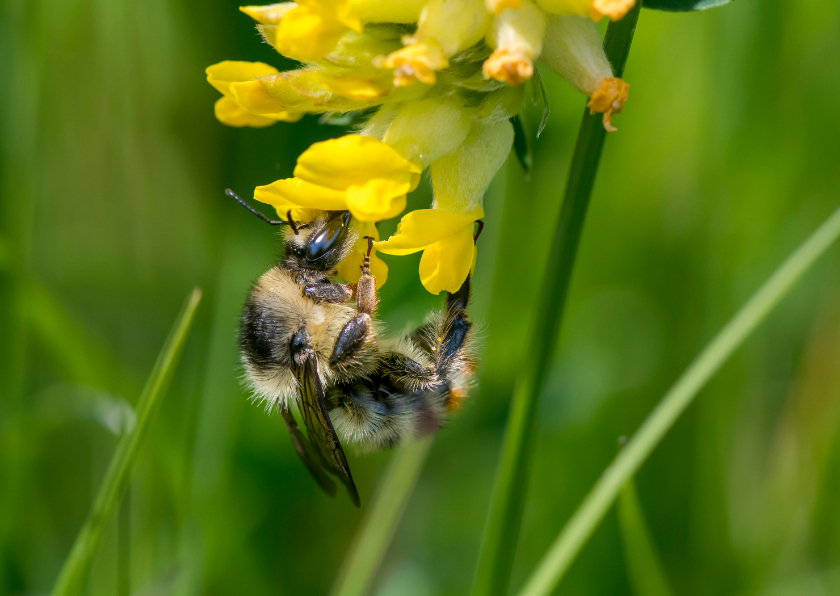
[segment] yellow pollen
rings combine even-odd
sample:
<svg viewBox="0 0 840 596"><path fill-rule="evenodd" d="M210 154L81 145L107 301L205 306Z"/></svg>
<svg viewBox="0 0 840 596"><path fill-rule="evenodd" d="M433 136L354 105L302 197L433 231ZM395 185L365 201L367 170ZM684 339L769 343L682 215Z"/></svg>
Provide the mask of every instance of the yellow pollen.
<svg viewBox="0 0 840 596"><path fill-rule="evenodd" d="M599 113L603 114L602 121L605 129L609 132L613 132L617 130L611 123L612 118L612 114L621 112L625 102L629 96L629 85L620 78L609 77L605 77L590 98L586 106L590 109L590 114Z"/></svg>

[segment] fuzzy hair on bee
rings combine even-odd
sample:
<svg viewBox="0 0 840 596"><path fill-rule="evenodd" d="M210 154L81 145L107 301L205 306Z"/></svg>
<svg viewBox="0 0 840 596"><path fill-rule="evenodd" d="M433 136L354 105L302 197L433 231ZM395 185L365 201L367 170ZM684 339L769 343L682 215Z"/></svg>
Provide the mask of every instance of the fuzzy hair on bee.
<svg viewBox="0 0 840 596"><path fill-rule="evenodd" d="M352 445L364 450L386 449L437 431L461 402L469 389L475 364L471 327L466 311L470 295L469 276L457 293L447 293L443 311L431 315L421 327L393 338L382 338L382 327L374 317L378 300L369 262L373 241L370 237L360 279L355 285L337 282L337 265L350 253L358 238L347 211L308 211L305 221L270 220L231 192L226 193L270 225L284 225L285 256L257 280L250 291L242 313L239 341L245 381L255 398L280 413L287 427L295 450L318 484L333 497L336 485L326 472L343 482L354 503L359 506L359 498L342 445ZM292 405L301 414L307 433L300 429L292 413Z"/></svg>

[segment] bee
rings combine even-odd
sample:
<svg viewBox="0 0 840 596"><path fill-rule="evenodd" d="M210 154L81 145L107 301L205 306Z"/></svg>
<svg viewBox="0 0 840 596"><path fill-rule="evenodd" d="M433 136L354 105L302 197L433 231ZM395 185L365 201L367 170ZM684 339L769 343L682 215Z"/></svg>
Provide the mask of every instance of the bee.
<svg viewBox="0 0 840 596"><path fill-rule="evenodd" d="M289 431L295 451L320 487L332 497L337 487L328 472L344 484L355 506L361 503L342 445L350 444L369 450L389 448L406 441L436 432L466 395L475 365L472 349L472 325L466 313L471 291L469 276L456 293L447 293L443 311L430 316L421 327L392 339L380 338L381 327L374 316L378 300L369 261L374 239L370 238L359 281L355 285L335 282L338 264L350 253L358 238L348 211L314 211L308 221L294 221L289 211L286 221L269 219L228 189L226 193L271 226L284 226L285 256L257 280L251 289L242 312L239 342L245 379L255 398L278 410ZM290 409L293 404L299 412L308 433L301 431Z"/></svg>

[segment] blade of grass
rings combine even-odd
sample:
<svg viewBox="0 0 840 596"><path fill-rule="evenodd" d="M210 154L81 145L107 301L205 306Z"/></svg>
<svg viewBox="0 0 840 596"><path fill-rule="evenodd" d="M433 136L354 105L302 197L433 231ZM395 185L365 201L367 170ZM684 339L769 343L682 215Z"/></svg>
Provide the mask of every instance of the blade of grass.
<svg viewBox="0 0 840 596"><path fill-rule="evenodd" d="M636 596L672 596L672 591L649 531L639 500L634 481L630 479L625 485L618 498L618 518L621 535L624 543L625 559L630 582Z"/></svg>
<svg viewBox="0 0 840 596"><path fill-rule="evenodd" d="M51 596L71 596L80 592L99 542L102 530L112 517L126 489L140 449L156 414L166 386L171 377L183 347L201 297L201 290L196 288L192 292L168 336L136 405L136 425L132 432L124 434L117 447L98 492L89 516L79 533L51 592Z"/></svg>
<svg viewBox="0 0 840 596"><path fill-rule="evenodd" d="M544 382L559 331L578 246L606 135L600 115L592 115L585 111L576 144L565 194L539 294L539 300L528 338L528 355L523 361L525 368L517 383L513 398L498 470L471 596L495 596L507 593L519 531L532 451L531 439L535 434L535 415L537 400ZM638 3L621 21L610 23L604 41L605 50L617 77L622 76L642 2Z"/></svg>
<svg viewBox="0 0 840 596"><path fill-rule="evenodd" d="M840 236L840 209L838 209L794 252L783 263L738 312L719 332L682 374L622 450L607 468L570 519L528 580L519 596L546 596L552 592L607 511L626 482L635 474L677 419L686 409L700 390L808 269Z"/></svg>
<svg viewBox="0 0 840 596"><path fill-rule="evenodd" d="M364 519L343 563L331 592L331 596L362 596L368 592L387 548L390 543L421 470L434 438L430 437L420 441L402 446L393 456Z"/></svg>

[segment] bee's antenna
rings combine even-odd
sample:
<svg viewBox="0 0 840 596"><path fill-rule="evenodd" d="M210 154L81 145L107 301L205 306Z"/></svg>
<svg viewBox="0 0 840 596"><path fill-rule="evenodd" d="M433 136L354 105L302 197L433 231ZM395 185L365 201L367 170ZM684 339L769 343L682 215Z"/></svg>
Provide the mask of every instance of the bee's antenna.
<svg viewBox="0 0 840 596"><path fill-rule="evenodd" d="M278 220L271 220L266 216L252 207L230 189L226 189L225 192L228 196L236 200L241 205L253 214L270 225L272 226L283 225L290 225L296 236L299 234L298 229L291 217L291 210L287 213L288 221Z"/></svg>
<svg viewBox="0 0 840 596"><path fill-rule="evenodd" d="M287 222L281 222L283 223L287 223L292 229L295 235L299 235L299 231L298 228L291 215L292 211L290 209L287 213Z"/></svg>
<svg viewBox="0 0 840 596"><path fill-rule="evenodd" d="M478 239L482 232L484 228L484 224L483 220L478 220L474 223L478 224L478 226L477 230L474 235L474 244Z"/></svg>

